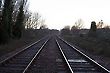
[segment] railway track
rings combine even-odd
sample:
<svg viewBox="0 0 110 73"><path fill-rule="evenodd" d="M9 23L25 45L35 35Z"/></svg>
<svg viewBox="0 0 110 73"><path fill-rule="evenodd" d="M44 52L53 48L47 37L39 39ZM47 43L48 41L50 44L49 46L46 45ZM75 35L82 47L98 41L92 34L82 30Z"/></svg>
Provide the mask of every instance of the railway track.
<svg viewBox="0 0 110 73"><path fill-rule="evenodd" d="M0 63L0 73L110 73L107 69L100 65L96 62L83 53L60 38L54 37L56 36L50 36L52 37L45 38L34 43L28 47L16 53L10 57L1 62Z"/></svg>
<svg viewBox="0 0 110 73"><path fill-rule="evenodd" d="M65 61L64 57L61 52L56 42L54 37L52 37L49 41L43 48L43 49L36 58L32 65L30 67L26 72L27 73L71 73L71 71L67 64L66 59Z"/></svg>
<svg viewBox="0 0 110 73"><path fill-rule="evenodd" d="M0 63L0 73L25 73L25 71L29 66L36 55L40 50L41 48L42 50L42 47L46 44L49 39L47 41L46 38L44 38L40 40L27 47L23 49L11 56L7 58L1 62Z"/></svg>
<svg viewBox="0 0 110 73"><path fill-rule="evenodd" d="M52 37L48 39L41 40L28 47L23 50L22 50L11 57L8 58L0 63L0 73L71 73L71 71L69 67L68 66L67 62L64 57L64 56L61 52L61 51L58 46L56 42L54 37Z"/></svg>
<svg viewBox="0 0 110 73"><path fill-rule="evenodd" d="M60 49L61 49L65 56L67 60L68 64L72 71L72 72L77 73L110 73L110 71L105 68L89 57L83 53L73 46L72 46L62 39L60 38L59 38L56 40L58 44Z"/></svg>

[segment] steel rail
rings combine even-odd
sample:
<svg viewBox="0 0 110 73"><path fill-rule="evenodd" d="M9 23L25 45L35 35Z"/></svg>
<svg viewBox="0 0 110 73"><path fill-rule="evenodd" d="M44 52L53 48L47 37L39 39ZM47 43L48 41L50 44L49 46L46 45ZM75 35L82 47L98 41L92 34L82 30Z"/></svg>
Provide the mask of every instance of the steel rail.
<svg viewBox="0 0 110 73"><path fill-rule="evenodd" d="M24 51L36 44L38 43L45 38L47 37L45 37L35 42L21 50L12 55L8 57L2 61L1 60L0 65L12 58Z"/></svg>
<svg viewBox="0 0 110 73"><path fill-rule="evenodd" d="M66 57L62 49L61 48L61 47L57 40L56 41L56 42L58 46L58 47L60 50L60 51L62 54L66 62L66 63L68 66L71 73L74 73Z"/></svg>
<svg viewBox="0 0 110 73"><path fill-rule="evenodd" d="M40 53L41 51L47 43L49 40L50 39L46 40L45 42L38 51L34 56L32 59L23 71L22 73L26 73L26 72L29 68L35 59Z"/></svg>
<svg viewBox="0 0 110 73"><path fill-rule="evenodd" d="M62 37L56 36L65 43L78 52L85 57L87 57L85 58L89 60L96 65L103 70L105 71L103 72L110 73L110 71L104 67L94 60L79 50L75 47L70 44L66 41L61 38Z"/></svg>

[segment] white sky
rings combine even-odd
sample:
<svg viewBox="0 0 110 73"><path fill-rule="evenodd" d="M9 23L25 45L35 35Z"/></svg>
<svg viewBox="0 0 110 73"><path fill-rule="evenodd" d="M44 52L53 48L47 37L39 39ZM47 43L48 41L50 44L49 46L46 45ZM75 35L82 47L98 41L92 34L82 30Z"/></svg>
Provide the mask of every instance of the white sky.
<svg viewBox="0 0 110 73"><path fill-rule="evenodd" d="M89 28L90 26L91 21L94 21L99 22L101 19L105 22L103 23L110 24L110 0L30 0L30 4L29 9L34 12L39 12L41 15L46 21L47 26L52 29L54 28L55 29L60 29L67 25L71 25L70 26L74 25L75 21L76 21L81 18L84 22L84 27Z"/></svg>

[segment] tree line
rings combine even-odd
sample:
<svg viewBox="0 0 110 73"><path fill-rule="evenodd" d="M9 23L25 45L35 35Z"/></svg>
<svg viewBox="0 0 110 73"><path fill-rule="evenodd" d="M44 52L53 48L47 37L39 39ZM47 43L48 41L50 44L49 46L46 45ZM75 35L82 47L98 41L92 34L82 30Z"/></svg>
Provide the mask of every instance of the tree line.
<svg viewBox="0 0 110 73"><path fill-rule="evenodd" d="M2 7L1 10L2 8L0 18L0 43L5 43L11 38L20 38L22 34L22 30L24 29L23 23L25 15L24 17L24 8L26 0L3 0L0 2L2 2L0 7Z"/></svg>
<svg viewBox="0 0 110 73"><path fill-rule="evenodd" d="M46 27L44 23L44 19L42 19L39 13L33 13L28 10L29 3L28 0L0 0L0 44L5 43L6 43L11 39L20 39L22 37L23 33L24 30L27 29L36 29L41 26L38 25L40 25L44 28Z"/></svg>
<svg viewBox="0 0 110 73"><path fill-rule="evenodd" d="M78 34L78 33L82 28L83 30L83 21L80 19L76 22L75 23L72 27L68 26L66 26L62 29L61 30L61 35L72 35L71 31L72 33L73 31L75 35L75 33ZM97 23L94 21L91 22L91 25L89 30L88 33L85 33L90 37L96 37L97 35L97 30L100 29L109 29L110 27L109 25L105 25L102 19L101 21L100 21ZM88 30L88 29L87 28L87 30Z"/></svg>

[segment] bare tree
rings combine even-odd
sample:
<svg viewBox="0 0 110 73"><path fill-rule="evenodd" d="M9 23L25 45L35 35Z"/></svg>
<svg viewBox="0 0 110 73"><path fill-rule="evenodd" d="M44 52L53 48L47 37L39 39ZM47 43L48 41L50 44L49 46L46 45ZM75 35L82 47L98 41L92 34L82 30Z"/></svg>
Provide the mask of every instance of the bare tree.
<svg viewBox="0 0 110 73"><path fill-rule="evenodd" d="M38 23L40 19L40 17L41 17L39 13L33 13L32 21L31 25L32 23L32 28L37 29L39 25L39 23Z"/></svg>
<svg viewBox="0 0 110 73"><path fill-rule="evenodd" d="M47 25L45 24L45 20L43 19L42 18L39 22L40 29L47 29Z"/></svg>
<svg viewBox="0 0 110 73"><path fill-rule="evenodd" d="M84 28L83 27L83 20L82 19L78 19L78 22L77 20L73 26L72 26L71 30L78 29Z"/></svg>
<svg viewBox="0 0 110 73"><path fill-rule="evenodd" d="M34 13L28 12L26 16L27 16L26 19L27 17L26 21L27 20L25 23L25 27L28 29L31 29L29 28L33 29L37 29L40 24L41 23L39 23L41 19L40 20L41 17L39 13Z"/></svg>
<svg viewBox="0 0 110 73"><path fill-rule="evenodd" d="M102 28L109 29L110 29L110 26L108 25L106 25Z"/></svg>
<svg viewBox="0 0 110 73"><path fill-rule="evenodd" d="M31 28L31 23L32 19L31 21L32 13L29 11L28 10L25 14L25 18L24 25L25 23L25 28Z"/></svg>
<svg viewBox="0 0 110 73"><path fill-rule="evenodd" d="M102 19L101 21L98 21L100 22L96 25L97 27L98 28L103 28L104 27L104 23Z"/></svg>

